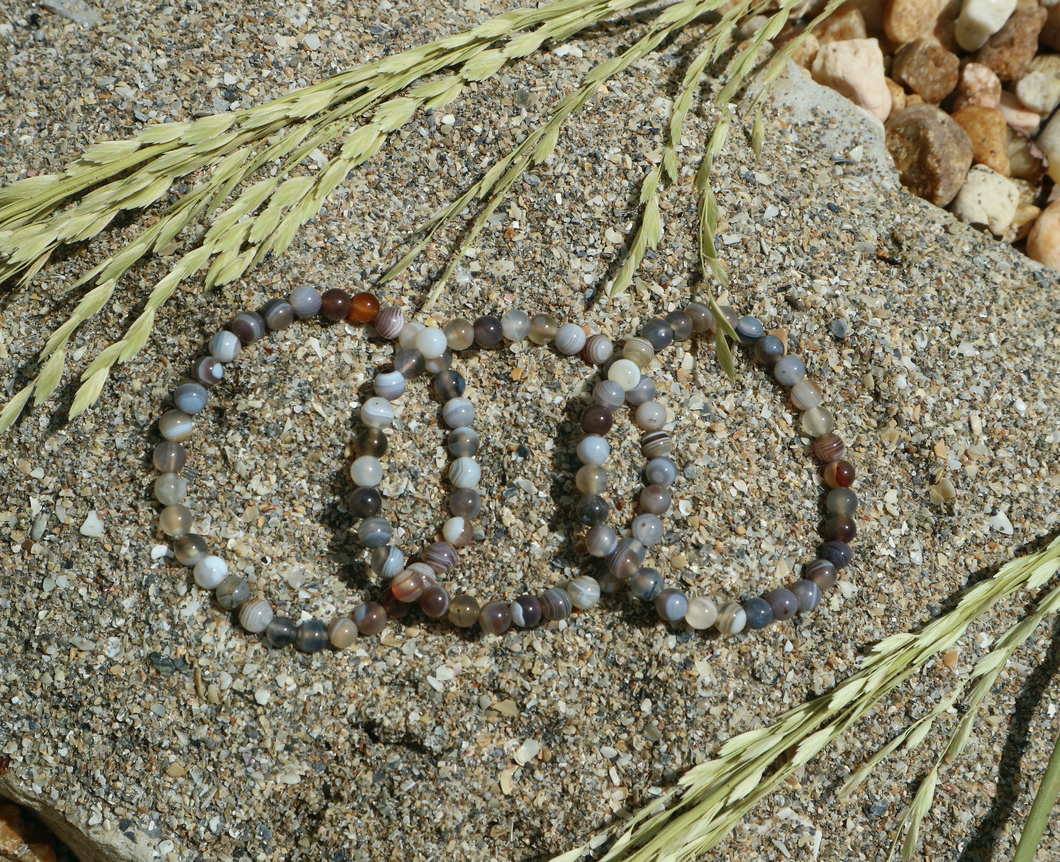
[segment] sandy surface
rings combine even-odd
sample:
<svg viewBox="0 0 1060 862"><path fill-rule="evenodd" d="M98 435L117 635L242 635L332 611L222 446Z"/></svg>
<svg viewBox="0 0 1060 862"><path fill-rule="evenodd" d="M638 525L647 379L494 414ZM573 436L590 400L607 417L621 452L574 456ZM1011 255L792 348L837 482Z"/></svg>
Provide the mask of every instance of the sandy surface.
<svg viewBox="0 0 1060 862"><path fill-rule="evenodd" d="M0 793L36 808L86 859L546 859L646 803L735 733L761 725L848 675L866 644L933 619L969 579L1058 528L1060 297L1055 276L902 192L873 156L873 127L805 85L771 108L765 154L755 163L743 129L735 129L714 175L735 307L788 334L824 387L860 474L856 561L815 616L731 639L668 626L624 595L558 625L486 638L412 615L343 653L274 652L238 629L176 562L151 556L163 544L151 491L157 416L207 338L237 313L305 284L363 290L399 252L409 231L524 135L590 66L637 36L639 24L619 24L582 36L567 54L540 52L448 106L456 124L420 115L339 191L281 259L267 261L247 279L208 294L193 282L162 309L150 342L133 362L116 370L96 408L67 423L72 383L0 438ZM0 139L5 185L30 171L55 171L95 139L129 136L147 119L256 104L355 64L462 29L486 14L441 3L348 4L326 1L312 6L113 3L102 28L84 33L53 15L0 36ZM244 351L190 441L196 526L278 607L329 617L379 593L349 532L343 450L357 427L352 417L391 348L359 327L306 322ZM665 240L624 299L598 301L637 215L629 200L662 143L661 132L690 40L682 39L607 86L562 135L555 156L527 177L468 262L469 283L436 306L438 318L541 309L620 337L695 293L693 177L714 110L692 112L679 182L664 195ZM784 392L740 353L735 386L718 369L711 344L697 338L669 351L650 371L673 414L678 480L666 541L652 556L671 584L729 600L784 584L783 567L810 560L820 514L812 460ZM583 566L571 521L577 418L594 378L581 362L534 348L467 355L459 361L482 420L485 511L479 540L450 577L455 590L509 597L566 581ZM838 748L826 750L795 783L770 796L711 859L881 859L940 738L888 760L849 802L836 803L834 788L872 750L942 697L1025 607L1022 599L998 610L963 639L954 669L934 662ZM923 837L922 859L1008 858L1057 732L1057 654L1046 628L1004 673L963 758L945 774ZM405 398L385 480L390 517L413 547L436 531L447 494L437 405L421 382ZM48 335L73 307L63 287L137 231L135 218L49 267L29 289L4 292L0 309L0 389L17 392ZM151 261L126 277L116 303L78 333L71 348L70 380L132 320L172 258ZM382 298L416 310L458 233L449 232ZM638 438L624 415L616 425L614 499L630 507L641 486ZM932 506L928 489L944 476L958 489L955 502ZM100 539L78 533L91 511L104 521ZM543 746L524 766L515 755L526 739ZM1045 859L1060 854L1057 835L1046 835ZM522 88L533 94L525 115L514 99ZM834 320L848 323L845 341L831 335Z"/></svg>

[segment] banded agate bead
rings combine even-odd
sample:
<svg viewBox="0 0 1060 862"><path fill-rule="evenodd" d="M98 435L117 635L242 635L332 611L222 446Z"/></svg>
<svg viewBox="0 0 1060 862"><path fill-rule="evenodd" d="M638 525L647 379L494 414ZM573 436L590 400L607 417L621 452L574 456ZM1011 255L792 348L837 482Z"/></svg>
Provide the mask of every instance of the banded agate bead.
<svg viewBox="0 0 1060 862"><path fill-rule="evenodd" d="M846 447L841 437L834 433L827 433L820 436L814 441L813 448L814 455L825 464L841 460L846 453Z"/></svg>
<svg viewBox="0 0 1060 862"><path fill-rule="evenodd" d="M688 600L688 606L685 616L685 622L694 629L703 630L710 628L717 619L718 611L713 601L707 597L697 596Z"/></svg>
<svg viewBox="0 0 1060 862"><path fill-rule="evenodd" d="M453 568L459 562L459 556L455 548L448 542L442 541L433 543L426 548L423 555L424 561L433 571L439 574L444 574Z"/></svg>
<svg viewBox="0 0 1060 862"><path fill-rule="evenodd" d="M714 625L721 634L732 635L743 631L747 624L747 616L742 605L737 602L728 602L721 605L718 609L718 614Z"/></svg>
<svg viewBox="0 0 1060 862"><path fill-rule="evenodd" d="M764 599L755 597L746 600L742 603L744 611L746 615L746 627L753 630L762 629L769 625L773 620L773 613L772 608L769 603Z"/></svg>
<svg viewBox="0 0 1060 862"><path fill-rule="evenodd" d="M459 489L451 495L449 503L450 513L454 516L462 518L473 519L481 513L482 507L481 494L472 488Z"/></svg>
<svg viewBox="0 0 1060 862"><path fill-rule="evenodd" d="M558 328L554 341L554 345L557 351L565 355L574 355L582 351L587 341L587 336L581 327L572 323L565 323Z"/></svg>
<svg viewBox="0 0 1060 862"><path fill-rule="evenodd" d="M620 546L606 558L606 564L609 572L615 577L621 580L625 580L634 576L640 567L641 560L633 549Z"/></svg>
<svg viewBox="0 0 1060 862"><path fill-rule="evenodd" d="M643 324L640 333L640 337L649 343L653 350L653 354L664 350L673 343L675 336L674 329L668 320L660 318L654 318Z"/></svg>
<svg viewBox="0 0 1060 862"><path fill-rule="evenodd" d="M466 489L475 488L481 480L481 469L475 460L469 457L458 457L451 464L448 471L448 476L452 484L459 489Z"/></svg>
<svg viewBox="0 0 1060 862"><path fill-rule="evenodd" d="M470 627L477 622L480 612L479 603L475 598L467 595L459 595L451 599L448 614L448 618L451 623L462 628Z"/></svg>
<svg viewBox="0 0 1060 862"><path fill-rule="evenodd" d="M656 387L652 379L645 377L641 377L636 386L625 393L625 400L630 406L637 407L654 399L657 393Z"/></svg>
<svg viewBox="0 0 1060 862"><path fill-rule="evenodd" d="M630 580L630 593L636 598L643 601L654 601L661 593L663 589L663 577L656 569L648 567L640 567Z"/></svg>
<svg viewBox="0 0 1060 862"><path fill-rule="evenodd" d="M372 293L363 291L355 294L352 298L348 315L348 319L357 323L366 324L376 321L380 312L380 302Z"/></svg>
<svg viewBox="0 0 1060 862"><path fill-rule="evenodd" d="M337 649L346 649L354 644L358 636L358 630L356 625L349 617L337 617L328 626L327 633L331 645Z"/></svg>
<svg viewBox="0 0 1060 862"><path fill-rule="evenodd" d="M444 539L456 548L466 547L473 541L474 533L471 521L463 517L455 516L445 522L441 531Z"/></svg>
<svg viewBox="0 0 1060 862"><path fill-rule="evenodd" d="M222 363L230 363L237 358L241 350L242 344L236 335L227 331L222 331L215 334L211 339L208 346L211 356Z"/></svg>
<svg viewBox="0 0 1060 862"><path fill-rule="evenodd" d="M838 571L847 567L850 563L854 553L848 544L840 540L829 540L818 547L818 557L830 561Z"/></svg>
<svg viewBox="0 0 1060 862"><path fill-rule="evenodd" d="M817 382L809 378L804 378L796 383L791 389L790 396L793 405L800 411L806 411L820 406L823 401L823 394L821 388Z"/></svg>
<svg viewBox="0 0 1060 862"><path fill-rule="evenodd" d="M450 606L450 597L448 591L440 585L431 585L424 588L418 603L424 614L433 619L439 619L448 613Z"/></svg>
<svg viewBox="0 0 1060 862"><path fill-rule="evenodd" d="M364 425L369 428L384 429L392 425L395 417L395 412L393 407L387 399L377 396L367 399L360 409L360 417Z"/></svg>
<svg viewBox="0 0 1060 862"><path fill-rule="evenodd" d="M370 636L376 635L386 627L387 615L383 607L375 602L366 602L358 606L351 617L361 635Z"/></svg>
<svg viewBox="0 0 1060 862"><path fill-rule="evenodd" d="M397 339L405 326L405 320L403 311L400 307L388 306L380 311L374 319L373 324L377 333L380 337L391 341Z"/></svg>
<svg viewBox="0 0 1060 862"><path fill-rule="evenodd" d="M610 447L605 438L599 436L591 435L583 438L579 443L577 449L577 456L582 463L600 466L606 462L610 454Z"/></svg>
<svg viewBox="0 0 1060 862"><path fill-rule="evenodd" d="M781 359L773 366L775 379L784 386L792 387L805 377L806 372L804 364L801 358L797 356L786 356Z"/></svg>
<svg viewBox="0 0 1060 862"><path fill-rule="evenodd" d="M188 439L194 431L194 425L192 417L182 411L174 409L168 411L161 416L158 423L159 431L166 440L181 443Z"/></svg>
<svg viewBox="0 0 1060 862"><path fill-rule="evenodd" d="M264 318L256 312L242 312L235 317L229 326L230 331L237 336L244 345L251 344L264 337L266 330L266 324Z"/></svg>
<svg viewBox="0 0 1060 862"><path fill-rule="evenodd" d="M211 388L222 380L224 375L223 364L211 356L205 356L196 360L193 366L193 378L207 388Z"/></svg>
<svg viewBox="0 0 1060 862"><path fill-rule="evenodd" d="M595 404L613 412L622 407L625 402L625 392L619 384L612 380L604 380L597 383L593 391L593 399Z"/></svg>
<svg viewBox="0 0 1060 862"><path fill-rule="evenodd" d="M623 358L628 361L634 363L641 372L650 365L654 358L655 352L651 343L646 339L639 337L634 337L627 340L623 347Z"/></svg>
<svg viewBox="0 0 1060 862"><path fill-rule="evenodd" d="M414 565L400 572L392 581L390 587L394 595L399 601L409 603L417 601L422 595L425 588L424 573Z"/></svg>
<svg viewBox="0 0 1060 862"><path fill-rule="evenodd" d="M616 550L618 543L618 538L614 530L606 524L598 524L588 531L585 538L586 548L592 556L599 558L605 558Z"/></svg>
<svg viewBox="0 0 1060 862"><path fill-rule="evenodd" d="M186 478L174 473L166 473L155 479L154 486L154 494L159 503L167 506L182 503L186 497L188 484Z"/></svg>
<svg viewBox="0 0 1060 862"><path fill-rule="evenodd" d="M295 314L293 307L287 301L280 299L271 299L261 308L261 315L269 331L281 331L286 329L294 322Z"/></svg>
<svg viewBox="0 0 1060 862"><path fill-rule="evenodd" d="M573 607L570 596L565 590L558 588L551 588L543 593L539 598L543 617L550 621L560 621L569 617Z"/></svg>
<svg viewBox="0 0 1060 862"><path fill-rule="evenodd" d="M677 477L677 467L671 459L664 457L651 458L645 468L645 476L650 484L666 488L673 484Z"/></svg>
<svg viewBox="0 0 1060 862"><path fill-rule="evenodd" d="M350 476L354 483L363 487L376 487L382 479L383 469L379 460L370 456L363 456L356 459L350 467Z"/></svg>
<svg viewBox="0 0 1060 862"><path fill-rule="evenodd" d="M179 411L189 415L195 415L201 412L208 405L208 390L200 384L192 381L184 381L176 389L174 395L174 404Z"/></svg>
<svg viewBox="0 0 1060 862"><path fill-rule="evenodd" d="M463 376L459 372L449 370L441 373L435 378L434 387L436 393L443 401L447 402L464 394L466 387L466 382Z"/></svg>
<svg viewBox="0 0 1060 862"><path fill-rule="evenodd" d="M201 536L194 534L187 534L176 541L174 545L174 553L177 560L183 565L193 567L208 554L208 547L206 542Z"/></svg>
<svg viewBox="0 0 1060 862"><path fill-rule="evenodd" d="M642 439L641 444L642 454L649 459L653 459L668 455L672 451L673 445L669 434L663 430L646 434Z"/></svg>
<svg viewBox="0 0 1060 862"><path fill-rule="evenodd" d="M660 618L669 622L675 622L684 618L688 610L688 601L686 597L681 591L674 588L666 588L660 592L654 601L656 611Z"/></svg>
<svg viewBox="0 0 1060 862"><path fill-rule="evenodd" d="M452 429L467 427L473 425L475 413L473 404L470 400L460 397L456 397L448 400L443 407L442 414L443 421Z"/></svg>
<svg viewBox="0 0 1060 862"><path fill-rule="evenodd" d="M854 466L846 460L839 459L827 463L823 471L823 478L826 485L831 488L850 488L855 481L856 473Z"/></svg>
<svg viewBox="0 0 1060 862"><path fill-rule="evenodd" d="M330 288L322 294L321 301L320 316L329 321L336 322L346 320L352 307L352 297L345 291L339 288Z"/></svg>
<svg viewBox="0 0 1060 862"><path fill-rule="evenodd" d="M755 360L761 364L771 367L776 365L785 355L785 347L783 341L779 338L773 335L766 335L755 343L754 356Z"/></svg>
<svg viewBox="0 0 1060 862"><path fill-rule="evenodd" d="M445 334L449 349L459 351L469 348L475 342L475 330L470 321L462 318L454 318L446 323L443 330Z"/></svg>
<svg viewBox="0 0 1060 862"><path fill-rule="evenodd" d="M447 440L447 448L452 456L471 458L477 453L480 445L480 437L471 427L464 426L451 430Z"/></svg>
<svg viewBox="0 0 1060 862"><path fill-rule="evenodd" d="M815 582L803 579L791 585L790 591L795 597L797 601L799 614L807 613L814 610L819 606L821 598L821 592L819 587Z"/></svg>
<svg viewBox="0 0 1060 862"><path fill-rule="evenodd" d="M485 315L476 319L473 326L474 339L477 346L484 349L495 347L503 338L503 327L500 320L491 315Z"/></svg>
<svg viewBox="0 0 1060 862"><path fill-rule="evenodd" d="M786 621L792 618L798 610L798 598L788 589L779 588L771 591L764 596L764 600L769 604L774 620L780 622Z"/></svg>
<svg viewBox="0 0 1060 862"><path fill-rule="evenodd" d="M426 359L420 351L414 347L400 349L395 353L393 361L394 368L408 380L414 379L422 374L426 368ZM407 324L405 330L413 324Z"/></svg>
<svg viewBox="0 0 1060 862"><path fill-rule="evenodd" d="M803 578L816 584L822 591L831 588L836 582L838 576L837 569L831 561L824 559L816 559L807 566L803 572Z"/></svg>
<svg viewBox="0 0 1060 862"><path fill-rule="evenodd" d="M359 540L366 548L373 549L388 546L392 537L392 528L387 520L380 518L369 518L362 521L358 526L357 531Z"/></svg>
<svg viewBox="0 0 1060 862"><path fill-rule="evenodd" d="M250 633L263 633L274 616L271 606L265 599L248 599L242 603L239 609L239 621L241 626Z"/></svg>
<svg viewBox="0 0 1060 862"><path fill-rule="evenodd" d="M535 627L543 617L541 603L537 597L530 595L521 595L510 604L513 625L523 628Z"/></svg>
<svg viewBox="0 0 1060 862"><path fill-rule="evenodd" d="M287 617L274 617L269 622L263 633L263 637L266 643L274 648L280 649L288 646L296 640L297 634L297 628L294 620Z"/></svg>
<svg viewBox="0 0 1060 862"><path fill-rule="evenodd" d="M386 546L373 549L371 557L370 567L373 572L381 578L387 580L391 579L404 569L406 560L405 555L396 546Z"/></svg>
<svg viewBox="0 0 1060 862"><path fill-rule="evenodd" d="M306 286L297 288L290 294L288 300L296 316L302 319L310 318L318 314L322 305L321 293L314 288Z"/></svg>
<svg viewBox="0 0 1060 862"><path fill-rule="evenodd" d="M501 601L491 601L482 607L478 616L478 622L481 629L484 633L498 635L502 634L510 628L512 620L512 615L509 605Z"/></svg>
<svg viewBox="0 0 1060 862"><path fill-rule="evenodd" d="M574 607L585 610L598 603L601 593L599 582L594 577L583 575L572 579L566 586L566 590Z"/></svg>
<svg viewBox="0 0 1060 862"><path fill-rule="evenodd" d="M402 397L407 387L407 382L404 376L397 370L378 374L373 382L373 390L376 396L382 397L389 401L394 401Z"/></svg>
<svg viewBox="0 0 1060 862"><path fill-rule="evenodd" d="M523 311L516 309L511 309L503 314L501 318L502 334L505 339L512 342L519 342L524 340L528 337L531 327L530 317Z"/></svg>
<svg viewBox="0 0 1060 862"><path fill-rule="evenodd" d="M753 345L763 338L764 334L764 326L760 320L751 316L746 316L739 319L734 328L741 344L745 345Z"/></svg>
<svg viewBox="0 0 1060 862"><path fill-rule="evenodd" d="M232 611L238 607L246 600L250 598L251 593L247 581L238 575L228 575L216 588L214 592L215 598L222 609Z"/></svg>
<svg viewBox="0 0 1060 862"><path fill-rule="evenodd" d="M192 525L193 515L187 507L178 504L165 507L160 514L159 525L165 535L178 540L189 533Z"/></svg>
<svg viewBox="0 0 1060 862"><path fill-rule="evenodd" d="M607 336L597 333L588 338L582 351L585 361L592 365L598 366L602 366L612 357L614 348L612 342Z"/></svg>

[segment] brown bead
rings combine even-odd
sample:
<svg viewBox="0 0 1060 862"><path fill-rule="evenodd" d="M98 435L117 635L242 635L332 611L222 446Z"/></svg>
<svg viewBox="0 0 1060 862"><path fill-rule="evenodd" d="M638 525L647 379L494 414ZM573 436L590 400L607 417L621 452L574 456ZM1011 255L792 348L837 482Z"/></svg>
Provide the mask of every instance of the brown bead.
<svg viewBox="0 0 1060 862"><path fill-rule="evenodd" d="M340 321L346 319L351 310L352 298L343 289L333 288L323 292L320 316L330 321Z"/></svg>
<svg viewBox="0 0 1060 862"><path fill-rule="evenodd" d="M848 543L856 536L856 522L852 517L841 515L837 515L826 520L823 531L823 535L826 540Z"/></svg>
<svg viewBox="0 0 1060 862"><path fill-rule="evenodd" d="M824 591L834 586L838 575L836 567L832 562L822 559L816 559L803 570L803 578L816 583L820 590Z"/></svg>
<svg viewBox="0 0 1060 862"><path fill-rule="evenodd" d="M478 318L474 323L474 336L476 344L481 348L490 348L495 346L502 340L503 334L502 325L496 317L488 315Z"/></svg>
<svg viewBox="0 0 1060 862"><path fill-rule="evenodd" d="M594 405L587 408L584 412L582 416L581 422L583 430L588 434L595 435L603 435L610 431L613 425L613 418L611 412L602 406Z"/></svg>
<svg viewBox="0 0 1060 862"><path fill-rule="evenodd" d="M380 458L387 452L388 440L382 429L376 428L364 428L358 435L353 444L356 452L359 456L368 456Z"/></svg>
<svg viewBox="0 0 1060 862"><path fill-rule="evenodd" d="M425 588L419 600L419 606L426 616L437 619L443 616L448 612L450 605L450 598L447 590L439 585L433 585Z"/></svg>
<svg viewBox="0 0 1060 862"><path fill-rule="evenodd" d="M372 294L368 292L360 292L352 297L350 308L348 314L348 319L357 323L369 323L375 321L380 309L379 300Z"/></svg>
<svg viewBox="0 0 1060 862"><path fill-rule="evenodd" d="M841 459L828 463L823 470L823 476L825 484L831 488L848 488L853 485L855 478L855 468L850 462Z"/></svg>
<svg viewBox="0 0 1060 862"><path fill-rule="evenodd" d="M842 459L846 452L846 447L839 435L834 433L828 433L820 436L814 441L813 448L814 455L821 461L827 464Z"/></svg>
<svg viewBox="0 0 1060 862"><path fill-rule="evenodd" d="M500 635L511 627L512 616L509 604L499 601L491 601L481 608L478 621L483 633Z"/></svg>
<svg viewBox="0 0 1060 862"><path fill-rule="evenodd" d="M382 631L386 627L387 617L385 609L379 604L375 602L366 602L356 608L351 618L356 625L360 634L366 636L372 636Z"/></svg>
<svg viewBox="0 0 1060 862"><path fill-rule="evenodd" d="M480 611L479 604L475 598L467 595L459 595L451 600L448 616L449 621L459 627L466 628L475 624L478 620Z"/></svg>
<svg viewBox="0 0 1060 862"><path fill-rule="evenodd" d="M388 619L396 619L404 617L411 610L411 605L398 599L394 594L392 589L388 588L381 596L379 600L379 604L385 612Z"/></svg>

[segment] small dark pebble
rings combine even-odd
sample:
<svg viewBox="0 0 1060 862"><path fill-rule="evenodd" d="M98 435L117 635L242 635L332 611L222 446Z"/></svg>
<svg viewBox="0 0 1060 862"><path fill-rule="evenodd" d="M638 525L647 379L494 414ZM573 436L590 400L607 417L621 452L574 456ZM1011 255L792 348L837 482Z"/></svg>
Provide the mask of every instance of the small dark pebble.
<svg viewBox="0 0 1060 862"><path fill-rule="evenodd" d="M843 340L848 336L850 329L846 321L841 319L837 319L830 324L829 328L833 337L837 340Z"/></svg>
<svg viewBox="0 0 1060 862"><path fill-rule="evenodd" d="M173 659L163 657L159 652L150 652L147 657L149 662L156 671L161 675L167 677L179 672L183 673L191 670L191 665L181 658Z"/></svg>
<svg viewBox="0 0 1060 862"><path fill-rule="evenodd" d="M520 444L516 451L517 456L524 459L529 458L532 454L530 449L527 446Z"/></svg>
<svg viewBox="0 0 1060 862"><path fill-rule="evenodd" d="M832 202L827 202L826 206L827 206L829 210L833 213L837 213L841 210L839 206Z"/></svg>
<svg viewBox="0 0 1060 862"><path fill-rule="evenodd" d="M27 16L28 23L32 28L36 29L41 26L41 17L39 13L34 12Z"/></svg>
<svg viewBox="0 0 1060 862"><path fill-rule="evenodd" d="M882 817L888 812L890 803L887 800L879 799L872 804L869 809L869 814L874 817Z"/></svg>

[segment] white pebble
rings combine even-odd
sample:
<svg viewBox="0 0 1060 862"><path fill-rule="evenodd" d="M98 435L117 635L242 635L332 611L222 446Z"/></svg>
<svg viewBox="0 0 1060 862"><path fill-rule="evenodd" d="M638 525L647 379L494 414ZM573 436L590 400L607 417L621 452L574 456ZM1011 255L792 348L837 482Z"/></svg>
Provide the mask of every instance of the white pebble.
<svg viewBox="0 0 1060 862"><path fill-rule="evenodd" d="M95 510L92 510L80 528L81 535L88 537L99 537L103 535L104 531L104 524Z"/></svg>
<svg viewBox="0 0 1060 862"><path fill-rule="evenodd" d="M270 692L266 689L260 688L255 691L254 697L256 702L260 705L266 705L270 698Z"/></svg>

